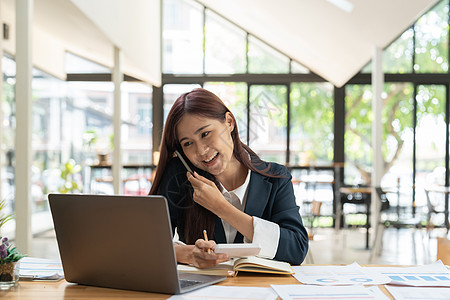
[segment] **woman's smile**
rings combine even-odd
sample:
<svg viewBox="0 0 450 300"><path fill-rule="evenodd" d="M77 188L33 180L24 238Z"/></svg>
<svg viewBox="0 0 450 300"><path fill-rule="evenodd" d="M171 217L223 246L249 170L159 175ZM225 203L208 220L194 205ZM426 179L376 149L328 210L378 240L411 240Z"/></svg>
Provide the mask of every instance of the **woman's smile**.
<svg viewBox="0 0 450 300"><path fill-rule="evenodd" d="M217 159L219 155L219 152L216 152L216 153L209 157L208 159L204 160L203 161L204 164L208 166L210 166L214 164Z"/></svg>

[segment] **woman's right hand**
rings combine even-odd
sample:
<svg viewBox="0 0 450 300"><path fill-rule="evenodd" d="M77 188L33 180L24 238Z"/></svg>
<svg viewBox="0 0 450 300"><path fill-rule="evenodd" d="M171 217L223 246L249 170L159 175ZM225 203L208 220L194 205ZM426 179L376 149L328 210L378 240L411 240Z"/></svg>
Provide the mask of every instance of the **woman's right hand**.
<svg viewBox="0 0 450 300"><path fill-rule="evenodd" d="M176 245L175 249L177 257L178 262L190 264L198 268L206 268L213 267L222 262L228 261L229 257L225 254L221 253L214 253L214 251L216 244L214 241L206 241L202 239L198 239L194 245ZM210 250L210 253L207 251Z"/></svg>
<svg viewBox="0 0 450 300"><path fill-rule="evenodd" d="M192 265L199 268L207 268L215 266L222 262L228 261L229 259L227 255L222 253L214 253L214 251L216 244L214 241L206 241L202 239L198 239L195 244L192 254Z"/></svg>

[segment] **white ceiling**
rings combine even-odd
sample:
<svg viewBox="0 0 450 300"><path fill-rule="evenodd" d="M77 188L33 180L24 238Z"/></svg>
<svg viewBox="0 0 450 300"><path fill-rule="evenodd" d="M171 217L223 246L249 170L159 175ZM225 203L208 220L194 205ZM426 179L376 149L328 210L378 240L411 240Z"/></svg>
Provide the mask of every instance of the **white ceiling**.
<svg viewBox="0 0 450 300"><path fill-rule="evenodd" d="M375 47L384 48L394 40L439 0L254 0L197 0L292 58L339 87L343 85L370 61ZM64 78L64 51L69 51L109 67L113 66L113 51L114 45L122 49L123 59L123 72L158 86L161 84L160 23L160 0L34 0L33 61L35 65L52 74ZM0 0L0 11L2 19L11 26L10 40L3 42L3 48L11 54L15 54L15 29L14 0ZM349 1L354 5L350 13L335 6L332 2Z"/></svg>
<svg viewBox="0 0 450 300"><path fill-rule="evenodd" d="M122 54L122 72L157 86L161 85L160 46L160 0L34 0L32 44L33 52L33 65L61 79L66 79L65 66L65 52L68 51L110 68L113 68L114 46L120 47ZM0 0L0 12L2 20L10 26L10 39L3 42L3 49L11 54L15 55L15 0Z"/></svg>
<svg viewBox="0 0 450 300"><path fill-rule="evenodd" d="M160 0L71 0L86 16L94 22L97 26L108 38L115 45L123 51L123 64L127 74L147 81L157 86L161 85L160 33L161 29L160 24Z"/></svg>
<svg viewBox="0 0 450 300"><path fill-rule="evenodd" d="M439 0L352 0L344 1L353 4L353 10L349 13L330 3L339 1L323 0L229 0L197 0L200 2L251 33L255 35L339 87L343 85L370 61L374 51L374 47L384 48L394 40Z"/></svg>

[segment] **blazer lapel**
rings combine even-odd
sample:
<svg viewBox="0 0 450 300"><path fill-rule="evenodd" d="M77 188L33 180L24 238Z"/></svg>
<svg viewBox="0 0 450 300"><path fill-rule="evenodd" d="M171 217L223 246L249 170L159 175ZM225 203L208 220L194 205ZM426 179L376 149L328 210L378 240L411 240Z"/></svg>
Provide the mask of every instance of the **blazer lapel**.
<svg viewBox="0 0 450 300"><path fill-rule="evenodd" d="M272 187L272 183L266 180L266 177L258 173L252 171L247 193L246 205L244 212L252 216L261 217L264 211L268 201Z"/></svg>

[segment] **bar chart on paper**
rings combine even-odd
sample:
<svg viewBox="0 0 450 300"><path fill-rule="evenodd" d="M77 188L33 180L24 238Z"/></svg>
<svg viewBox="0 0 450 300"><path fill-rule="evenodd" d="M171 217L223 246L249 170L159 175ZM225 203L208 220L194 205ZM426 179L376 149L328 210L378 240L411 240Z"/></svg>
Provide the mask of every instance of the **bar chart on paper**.
<svg viewBox="0 0 450 300"><path fill-rule="evenodd" d="M374 267L367 270L376 274L382 274L391 279L391 284L405 285L410 286L421 286L450 287L450 273L444 266L440 260L429 265L413 267Z"/></svg>
<svg viewBox="0 0 450 300"><path fill-rule="evenodd" d="M403 275L405 274L397 275L388 275L388 277L395 281L400 282L414 281L415 282L423 281L428 282L449 281L450 281L450 277L448 276L442 276L444 275L438 273L436 274L431 274L429 273L421 274L420 273L416 275Z"/></svg>

